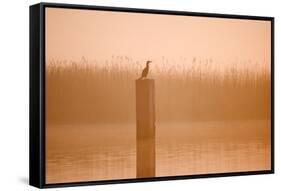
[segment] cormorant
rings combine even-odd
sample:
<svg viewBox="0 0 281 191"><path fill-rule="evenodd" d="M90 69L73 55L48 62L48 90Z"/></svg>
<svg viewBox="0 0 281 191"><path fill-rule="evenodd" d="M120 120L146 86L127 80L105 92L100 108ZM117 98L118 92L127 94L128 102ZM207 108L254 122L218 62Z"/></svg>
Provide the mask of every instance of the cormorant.
<svg viewBox="0 0 281 191"><path fill-rule="evenodd" d="M151 61L147 61L146 63L146 67L143 69L142 74L140 78L140 79L145 78L147 77L149 70L149 63L153 62Z"/></svg>

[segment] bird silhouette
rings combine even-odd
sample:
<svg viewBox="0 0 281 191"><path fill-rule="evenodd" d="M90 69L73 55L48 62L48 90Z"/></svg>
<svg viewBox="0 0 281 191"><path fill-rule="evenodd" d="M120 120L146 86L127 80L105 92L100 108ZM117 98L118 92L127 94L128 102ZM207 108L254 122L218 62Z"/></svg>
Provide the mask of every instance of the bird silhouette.
<svg viewBox="0 0 281 191"><path fill-rule="evenodd" d="M146 78L149 72L149 63L153 62L148 60L146 63L146 67L143 69L141 77L138 79L141 79Z"/></svg>

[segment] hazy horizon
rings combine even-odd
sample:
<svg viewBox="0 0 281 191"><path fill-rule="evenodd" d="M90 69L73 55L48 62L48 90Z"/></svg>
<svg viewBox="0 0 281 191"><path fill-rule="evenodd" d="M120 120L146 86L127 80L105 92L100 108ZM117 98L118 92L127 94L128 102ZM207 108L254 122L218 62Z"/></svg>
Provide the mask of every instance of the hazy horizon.
<svg viewBox="0 0 281 191"><path fill-rule="evenodd" d="M160 62L163 56L170 60L174 59L178 60L183 57L190 59L194 57L205 59L210 59L225 63L220 66L225 67L229 63L253 60L247 64L252 66L257 62L261 63L265 62L270 64L271 40L271 26L270 21L249 20L243 19L216 18L187 16L177 16L153 14L146 14L119 12L100 11L92 10L82 10L58 8L46 8L46 59L65 60L79 60L83 56L90 60L94 59L105 60L113 56L129 56L137 60L142 60L149 59L154 60L156 64Z"/></svg>

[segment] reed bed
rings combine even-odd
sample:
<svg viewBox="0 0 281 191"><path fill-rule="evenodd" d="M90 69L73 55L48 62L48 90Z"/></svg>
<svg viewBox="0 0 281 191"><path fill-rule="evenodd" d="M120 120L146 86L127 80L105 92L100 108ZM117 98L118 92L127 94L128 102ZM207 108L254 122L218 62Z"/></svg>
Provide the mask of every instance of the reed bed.
<svg viewBox="0 0 281 191"><path fill-rule="evenodd" d="M204 59L195 57L190 59L184 58L173 60L163 57L158 61L154 61L151 65L149 77L155 79L156 87L156 115L157 121L222 120L247 120L270 119L270 72L268 63L248 63L252 60L244 61L242 65L240 60L232 63L221 63L210 58ZM135 80L140 77L141 72L145 65L145 60L138 60L125 56L113 56L106 60L89 60L83 57L78 61L56 60L49 60L46 64L46 106L47 122L54 124L81 123L126 123L135 121Z"/></svg>

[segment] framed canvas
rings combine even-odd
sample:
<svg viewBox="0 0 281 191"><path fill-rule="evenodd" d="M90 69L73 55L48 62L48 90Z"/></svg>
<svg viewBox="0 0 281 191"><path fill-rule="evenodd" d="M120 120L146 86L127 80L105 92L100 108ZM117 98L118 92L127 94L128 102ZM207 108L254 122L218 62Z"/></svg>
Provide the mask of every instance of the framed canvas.
<svg viewBox="0 0 281 191"><path fill-rule="evenodd" d="M42 188L65 186L132 182L243 175L274 173L274 18L269 17L188 12L62 4L40 3L30 7L30 185Z"/></svg>

